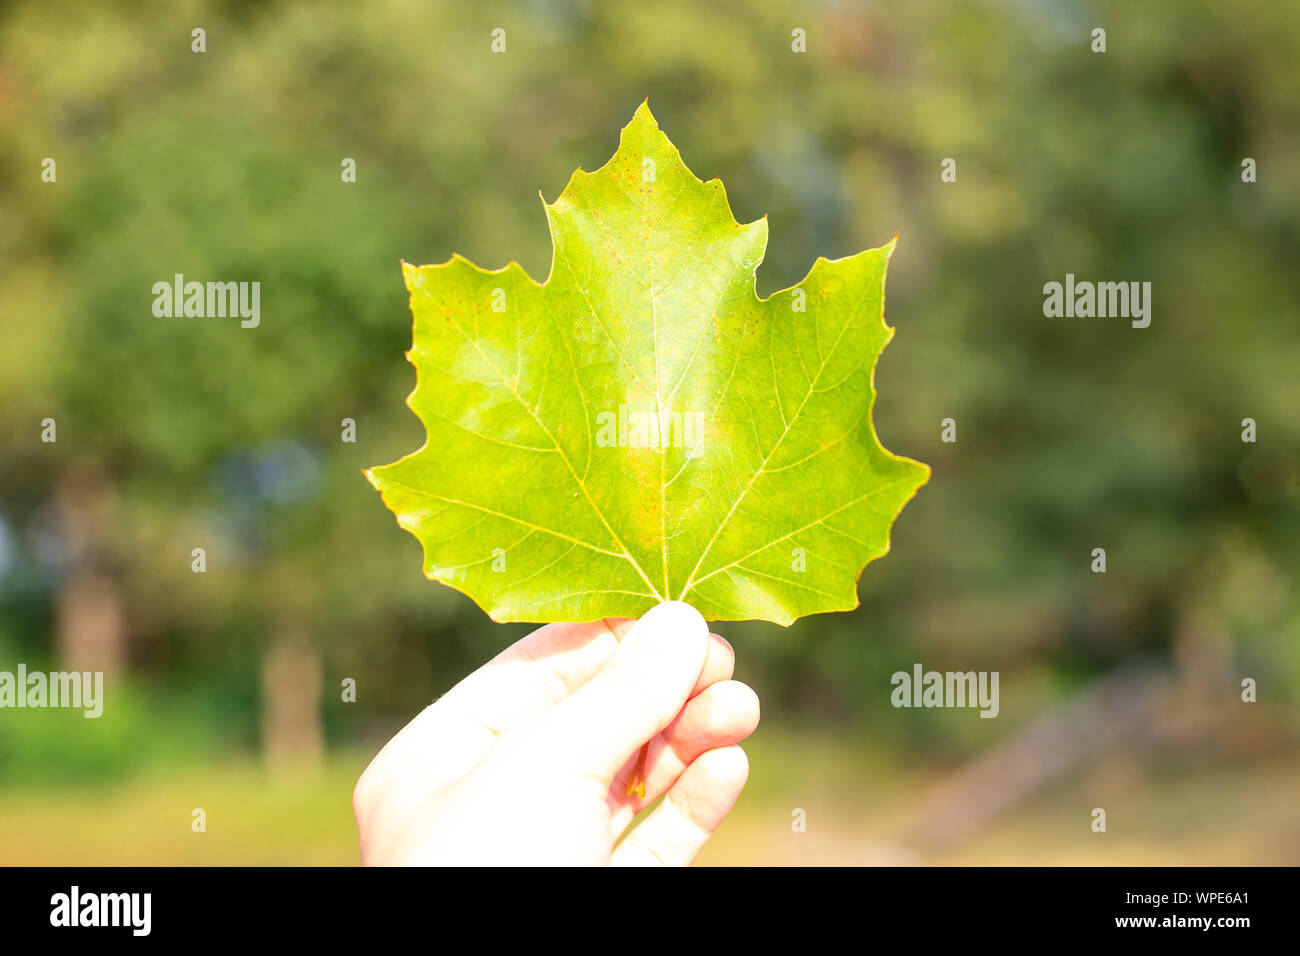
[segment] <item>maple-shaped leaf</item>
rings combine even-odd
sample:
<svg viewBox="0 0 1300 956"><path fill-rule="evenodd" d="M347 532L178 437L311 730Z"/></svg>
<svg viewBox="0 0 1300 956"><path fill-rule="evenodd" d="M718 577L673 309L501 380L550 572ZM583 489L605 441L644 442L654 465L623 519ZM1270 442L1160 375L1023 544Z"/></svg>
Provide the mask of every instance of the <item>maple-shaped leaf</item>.
<svg viewBox="0 0 1300 956"><path fill-rule="evenodd" d="M551 274L540 285L516 263L489 272L456 255L443 265L402 266L414 317L413 348L406 354L417 370L417 386L407 401L428 430L424 447L394 463L365 472L399 522L423 544L425 575L464 591L498 621L573 621L638 616L664 599L687 601L709 619L761 619L787 625L804 614L857 608L856 582L865 564L888 551L891 522L929 475L928 466L885 452L872 427L874 363L894 332L883 321L885 271L894 243L832 262L819 257L799 285L759 300L754 277L767 243L767 218L743 226L734 220L721 182L696 179L643 104L623 132L615 157L595 173L577 171L556 201L545 205L553 246Z"/></svg>

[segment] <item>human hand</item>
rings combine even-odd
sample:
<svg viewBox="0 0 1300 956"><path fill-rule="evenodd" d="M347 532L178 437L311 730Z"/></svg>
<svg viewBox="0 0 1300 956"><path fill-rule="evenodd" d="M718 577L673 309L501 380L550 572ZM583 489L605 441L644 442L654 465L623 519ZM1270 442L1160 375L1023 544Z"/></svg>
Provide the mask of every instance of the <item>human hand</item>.
<svg viewBox="0 0 1300 956"><path fill-rule="evenodd" d="M691 862L733 806L748 776L748 762L738 743L754 731L760 715L757 697L748 686L731 679L735 659L729 643L710 633L701 615L687 604L671 601L651 609L639 621L612 619L584 624L549 624L530 634L463 680L404 727L369 764L356 785L353 804L360 833L362 862L368 865L684 865ZM646 741L644 797L627 794ZM615 847L636 813L666 792L666 799Z"/></svg>

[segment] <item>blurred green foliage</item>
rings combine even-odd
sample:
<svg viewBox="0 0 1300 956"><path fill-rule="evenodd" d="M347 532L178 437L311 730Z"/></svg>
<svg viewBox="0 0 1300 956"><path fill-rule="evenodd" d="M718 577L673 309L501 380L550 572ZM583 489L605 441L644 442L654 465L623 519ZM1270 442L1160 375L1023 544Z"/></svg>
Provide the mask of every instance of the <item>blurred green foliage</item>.
<svg viewBox="0 0 1300 956"><path fill-rule="evenodd" d="M417 542L398 529L359 470L418 448L423 430L402 402L415 377L403 358L411 327L398 261L442 262L454 251L491 268L516 258L534 276L547 274L550 251L538 190L553 199L575 168L600 166L643 98L698 176L723 178L739 221L769 214L771 243L757 282L762 295L799 280L817 255L842 256L901 236L889 275L887 319L899 332L878 366L877 427L886 448L934 465L934 478L895 525L893 552L863 575L858 612L805 619L791 628L720 624L772 722L827 727L938 761L987 746L1091 678L1142 655L1168 659L1188 640L1218 646L1290 721L1300 694L1300 269L1300 6L1255 0L1056 4L1028 0L962 3L450 3L37 2L6 5L0 23L0 660L54 661L58 598L70 571L53 505L59 488L93 474L104 490L102 567L122 597L131 706L95 727L91 755L49 729L0 717L0 774L11 780L136 766L153 754L255 743L259 659L278 632L305 633L323 661L323 712L330 741L353 740L406 717L526 629L492 624L466 598L423 579ZM889 675L918 661L933 669L1002 671L1003 720L889 708ZM1153 282L1153 324L1044 318L1041 287L1070 271L1082 278ZM151 285L173 276L261 282L262 325L153 317ZM1089 573L1092 548L1108 549L1108 573ZM1107 28L1108 52L1089 52L1089 30ZM339 702L341 678L358 680L358 703ZM190 552L207 547L208 573L191 574ZM358 443L339 442L342 418L356 419ZM43 418L58 420L57 444L39 441ZM1240 182L1244 156L1258 161L1258 183ZM1241 443L1242 418L1258 421L1258 443ZM940 442L939 421L957 420L958 442ZM507 53L490 52L492 28L507 29ZM957 159L957 183L940 182L942 158ZM357 160L357 183L340 182L342 158ZM791 52L792 28L806 29L808 53ZM57 159L57 184L40 181L45 156ZM190 52L193 28L206 29L207 53Z"/></svg>

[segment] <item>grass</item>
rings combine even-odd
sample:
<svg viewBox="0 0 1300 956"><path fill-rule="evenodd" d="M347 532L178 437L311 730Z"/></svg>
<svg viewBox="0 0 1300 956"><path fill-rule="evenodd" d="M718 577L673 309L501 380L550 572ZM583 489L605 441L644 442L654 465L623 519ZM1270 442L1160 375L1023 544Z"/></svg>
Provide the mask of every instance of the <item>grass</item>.
<svg viewBox="0 0 1300 956"><path fill-rule="evenodd" d="M917 862L945 864L1207 864L1294 864L1300 861L1300 816L1295 813L1295 795L1300 789L1300 764L1270 760L1240 767L1199 766L1155 777L1119 760L1062 783L977 832L970 840L923 861L894 842L902 821L936 778L934 774L864 760L861 751L844 743L762 732L748 747L753 768L750 787L700 859L705 865L860 865ZM103 786L37 789L12 786L0 791L0 865L355 865L358 857L350 804L353 782L370 755L344 751L316 770L275 774L253 760L189 767ZM1090 830L1091 808L1105 806L1109 825L1104 835ZM194 808L206 811L206 832L191 830ZM795 809L806 812L806 831L791 828Z"/></svg>

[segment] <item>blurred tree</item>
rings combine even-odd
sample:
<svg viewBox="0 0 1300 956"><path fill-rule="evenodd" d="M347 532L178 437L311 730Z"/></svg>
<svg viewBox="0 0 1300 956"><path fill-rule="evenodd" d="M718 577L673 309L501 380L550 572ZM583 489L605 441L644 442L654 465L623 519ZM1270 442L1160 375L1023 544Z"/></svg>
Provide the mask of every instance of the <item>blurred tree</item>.
<svg viewBox="0 0 1300 956"><path fill-rule="evenodd" d="M763 294L799 280L816 255L842 256L902 234L890 273L888 318L900 331L878 367L877 425L887 448L933 463L936 477L897 524L893 553L863 575L861 612L802 621L791 632L736 624L742 673L760 689L768 716L869 728L888 710L888 674L918 660L947 669L999 669L1018 684L1003 713L1013 725L1050 705L1064 689L1138 654L1229 659L1239 671L1269 675L1273 699L1300 696L1300 410L1297 406L1300 184L1291 173L1300 158L1300 7L1248 2L876 4L523 2L491 4L71 3L47 0L0 11L0 335L0 535L12 556L0 566L0 639L28 652L102 645L168 686L258 686L304 647L320 673L326 715L339 732L360 733L360 716L408 713L521 630L491 626L467 600L421 579L417 545L395 527L358 470L419 447L421 429L401 403L415 376L399 358L410 332L397 260L442 261L455 250L489 266L516 258L540 280L550 252L536 190L553 199L576 165L593 168L613 152L617 130L646 96L698 175L722 177L739 220L770 213L771 245L757 282ZM1085 278L1154 282L1153 325L1044 318L1041 286L1070 272ZM261 282L262 323L153 317L151 286L174 276ZM1006 729L915 712L895 747L980 748ZM262 708L267 727L286 711L311 709L301 696ZM342 677L360 677L357 705L337 701ZM1108 29L1108 52L1089 51L1090 28ZM1108 573L1090 573L1089 553L1107 547ZM190 572L191 548L207 548L208 572ZM40 442L40 421L58 419L58 443ZM207 53L190 51L190 29L207 29ZM957 420L958 442L940 442L939 421ZM43 158L57 159L57 183L40 181ZM1240 441L1244 417L1258 422L1258 442ZM1240 181L1243 157L1257 161L1257 182ZM356 420L356 444L340 441L342 419ZM506 53L491 52L491 30L506 30ZM806 30L806 53L792 50L792 29ZM956 182L940 179L944 158L956 160ZM342 181L343 159L356 160L356 182Z"/></svg>

